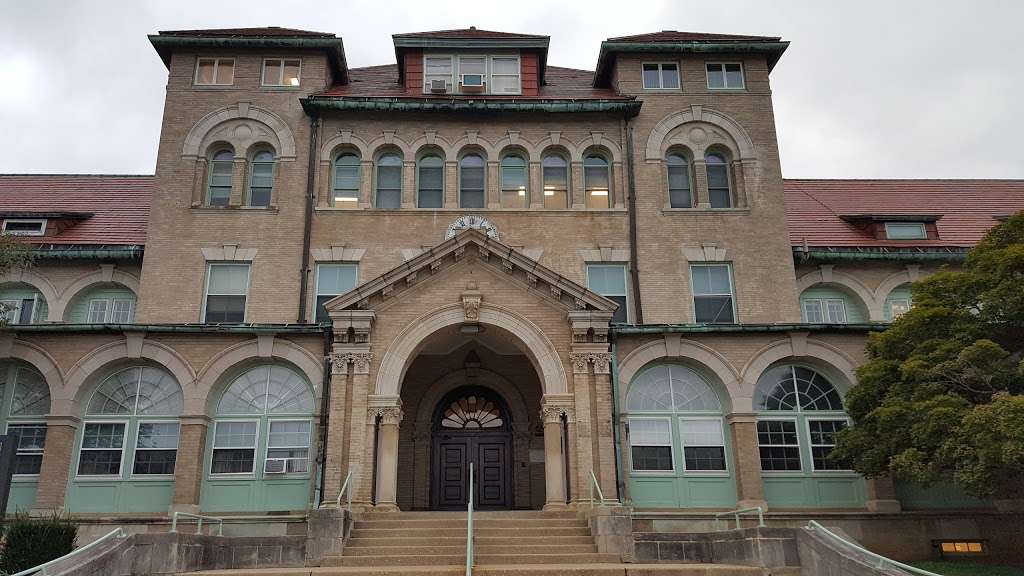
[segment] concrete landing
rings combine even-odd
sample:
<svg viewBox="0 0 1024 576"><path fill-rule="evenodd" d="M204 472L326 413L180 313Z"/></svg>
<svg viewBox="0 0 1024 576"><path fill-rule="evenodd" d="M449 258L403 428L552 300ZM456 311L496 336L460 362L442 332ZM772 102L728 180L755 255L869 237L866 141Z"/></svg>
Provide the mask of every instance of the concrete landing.
<svg viewBox="0 0 1024 576"><path fill-rule="evenodd" d="M561 564L557 565L490 565L473 567L474 576L695 576L763 576L761 567L703 564L580 564L570 565ZM381 567L334 567L223 570L183 573L177 576L394 576L399 575L422 576L465 576L465 566L403 566Z"/></svg>

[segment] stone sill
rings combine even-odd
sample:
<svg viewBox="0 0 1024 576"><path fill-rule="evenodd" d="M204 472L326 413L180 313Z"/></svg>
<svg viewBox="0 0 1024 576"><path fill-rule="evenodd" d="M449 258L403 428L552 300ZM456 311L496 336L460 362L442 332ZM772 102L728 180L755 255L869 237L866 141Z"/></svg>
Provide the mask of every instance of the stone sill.
<svg viewBox="0 0 1024 576"><path fill-rule="evenodd" d="M374 208L355 208L314 207L317 213L337 213L375 215L430 215L438 213L461 214L520 214L560 216L573 215L592 215L596 216L607 215L623 216L629 213L626 208L617 208L597 210L571 209L513 209L491 208L482 209L460 208L404 208L396 209Z"/></svg>
<svg viewBox="0 0 1024 576"><path fill-rule="evenodd" d="M750 214L751 208L662 208L661 213L667 215L712 215L735 214Z"/></svg>

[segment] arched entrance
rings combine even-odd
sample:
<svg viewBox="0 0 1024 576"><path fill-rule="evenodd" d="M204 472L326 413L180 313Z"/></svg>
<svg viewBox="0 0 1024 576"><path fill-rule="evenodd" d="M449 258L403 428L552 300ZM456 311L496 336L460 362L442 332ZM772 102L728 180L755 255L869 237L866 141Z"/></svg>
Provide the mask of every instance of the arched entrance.
<svg viewBox="0 0 1024 576"><path fill-rule="evenodd" d="M480 509L509 509L513 505L512 456L512 437L510 415L506 402L495 391L479 386L463 386L452 391L439 402L434 412L432 433L430 500L432 510L465 509L469 492L469 469L472 462L474 470L474 503Z"/></svg>

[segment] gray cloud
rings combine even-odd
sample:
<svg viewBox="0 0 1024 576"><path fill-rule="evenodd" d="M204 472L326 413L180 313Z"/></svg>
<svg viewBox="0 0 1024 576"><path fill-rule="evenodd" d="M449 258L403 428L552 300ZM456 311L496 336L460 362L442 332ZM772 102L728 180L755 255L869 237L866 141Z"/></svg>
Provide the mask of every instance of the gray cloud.
<svg viewBox="0 0 1024 576"><path fill-rule="evenodd" d="M1024 4L1011 1L823 2L819 0L703 2L688 1L593 0L582 2L522 0L512 3L469 1L400 2L376 1L313 2L250 0L243 2L124 0L98 2L39 0L28 2L6 1L0 30L0 172L151 173L154 168L166 71L145 36L161 29L280 25L333 32L344 37L350 65L361 66L393 62L392 33L471 26L551 35L551 64L592 69L602 38L667 29L783 36L793 44L771 76L784 175L792 177L1024 178L1018 135L1024 131L1024 120L1014 106L1024 82L1019 73L1018 24L1024 15Z"/></svg>

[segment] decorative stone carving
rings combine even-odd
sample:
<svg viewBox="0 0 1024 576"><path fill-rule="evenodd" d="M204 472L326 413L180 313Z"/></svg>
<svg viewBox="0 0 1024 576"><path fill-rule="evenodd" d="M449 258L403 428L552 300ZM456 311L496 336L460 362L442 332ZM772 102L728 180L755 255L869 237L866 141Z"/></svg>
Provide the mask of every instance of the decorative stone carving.
<svg viewBox="0 0 1024 576"><path fill-rule="evenodd" d="M382 298L388 298L392 294L394 287L394 283L389 283L383 287L382 292Z"/></svg>
<svg viewBox="0 0 1024 576"><path fill-rule="evenodd" d="M430 273L432 274L436 273L439 269L441 265L442 261L439 259L432 261L430 265Z"/></svg>
<svg viewBox="0 0 1024 576"><path fill-rule="evenodd" d="M554 423L560 423L562 415L566 415L567 420L571 420L571 409L564 406L557 406L550 405L541 407L541 419L545 424Z"/></svg>
<svg viewBox="0 0 1024 576"><path fill-rule="evenodd" d="M407 287L411 286L415 283L417 279L418 271L414 271L407 275L405 279Z"/></svg>
<svg viewBox="0 0 1024 576"><path fill-rule="evenodd" d="M572 328L572 338L574 343L583 343L587 342L587 338L589 331L589 326L584 326L576 325L574 324Z"/></svg>
<svg viewBox="0 0 1024 576"><path fill-rule="evenodd" d="M388 407L381 407L377 409L381 419L380 421L381 425L391 425L398 426L401 422L404 416L404 414L401 408L397 406L390 406Z"/></svg>
<svg viewBox="0 0 1024 576"><path fill-rule="evenodd" d="M370 365L373 356L371 352L362 352L358 353L352 353L352 362L354 366L354 373L359 374L368 374Z"/></svg>
<svg viewBox="0 0 1024 576"><path fill-rule="evenodd" d="M527 282L531 288L537 288L538 277L533 274L528 272L526 274L526 278Z"/></svg>
<svg viewBox="0 0 1024 576"><path fill-rule="evenodd" d="M457 218L448 228L445 235L445 240L452 238L460 231L470 229L475 229L485 233L490 239L499 240L499 235L496 226L488 219L479 215L471 214Z"/></svg>
<svg viewBox="0 0 1024 576"><path fill-rule="evenodd" d="M457 262L459 260L464 256L465 252L465 246L459 246L454 252L454 257Z"/></svg>
<svg viewBox="0 0 1024 576"><path fill-rule="evenodd" d="M587 373L587 365L590 359L588 353L570 353L569 358L573 365L573 373Z"/></svg>
<svg viewBox="0 0 1024 576"><path fill-rule="evenodd" d="M562 292L560 288L554 285L550 285L550 290L553 297L560 300Z"/></svg>
<svg viewBox="0 0 1024 576"><path fill-rule="evenodd" d="M481 260L485 262L489 261L490 251L486 247L480 246L478 249L478 253Z"/></svg>
<svg viewBox="0 0 1024 576"><path fill-rule="evenodd" d="M346 375L348 372L349 361L345 354L337 353L332 353L328 357L331 367L331 375Z"/></svg>
<svg viewBox="0 0 1024 576"><path fill-rule="evenodd" d="M514 269L513 263L510 260L506 259L502 259L502 265L505 271L510 274L513 273Z"/></svg>
<svg viewBox="0 0 1024 576"><path fill-rule="evenodd" d="M594 370L596 374L610 374L611 353L609 351L605 353L590 353L589 356L590 361L594 363Z"/></svg>
<svg viewBox="0 0 1024 576"><path fill-rule="evenodd" d="M475 322L479 321L479 310L482 299L482 295L477 293L468 293L462 295L462 300L466 322Z"/></svg>
<svg viewBox="0 0 1024 576"><path fill-rule="evenodd" d="M349 364L353 365L354 369L353 374L368 374L373 355L372 352L342 352L340 353L332 353L329 357L331 364L332 374L347 374Z"/></svg>
<svg viewBox="0 0 1024 576"><path fill-rule="evenodd" d="M575 298L574 299L574 304L577 310L585 310L587 307L587 303L581 299L577 297Z"/></svg>

